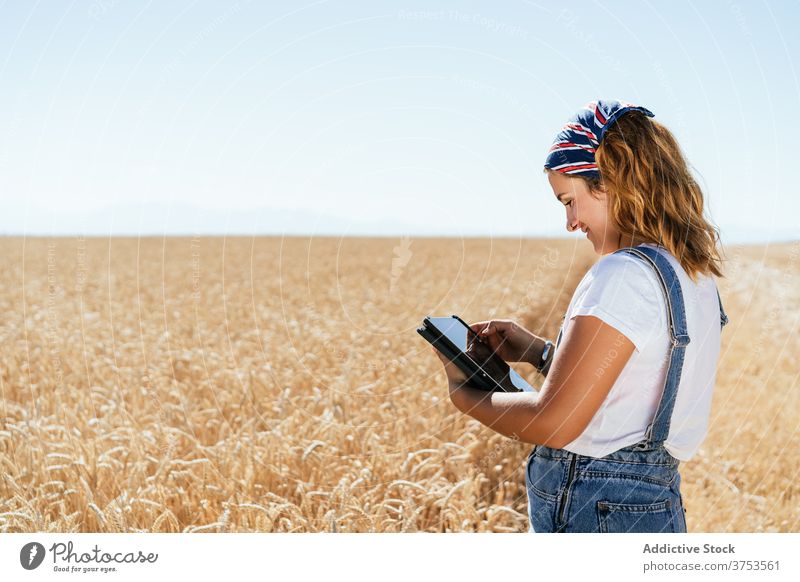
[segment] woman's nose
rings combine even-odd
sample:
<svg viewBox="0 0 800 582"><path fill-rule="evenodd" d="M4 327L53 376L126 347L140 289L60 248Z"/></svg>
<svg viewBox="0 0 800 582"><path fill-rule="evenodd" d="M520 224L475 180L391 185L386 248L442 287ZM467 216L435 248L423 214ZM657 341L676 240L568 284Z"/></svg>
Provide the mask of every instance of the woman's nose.
<svg viewBox="0 0 800 582"><path fill-rule="evenodd" d="M568 215L567 220L566 227L568 231L569 232L573 232L573 231L578 229L579 225L577 219L574 218Z"/></svg>

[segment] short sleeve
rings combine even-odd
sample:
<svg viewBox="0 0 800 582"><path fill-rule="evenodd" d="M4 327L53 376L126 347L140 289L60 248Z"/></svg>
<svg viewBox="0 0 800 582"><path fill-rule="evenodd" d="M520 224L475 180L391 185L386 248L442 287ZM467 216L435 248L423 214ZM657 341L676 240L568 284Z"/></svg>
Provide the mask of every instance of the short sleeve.
<svg viewBox="0 0 800 582"><path fill-rule="evenodd" d="M651 267L639 259L626 254L612 254L604 257L593 267L585 291L577 298L570 312L570 319L579 316L594 316L616 329L628 338L639 352L666 324L666 303L655 272Z"/></svg>

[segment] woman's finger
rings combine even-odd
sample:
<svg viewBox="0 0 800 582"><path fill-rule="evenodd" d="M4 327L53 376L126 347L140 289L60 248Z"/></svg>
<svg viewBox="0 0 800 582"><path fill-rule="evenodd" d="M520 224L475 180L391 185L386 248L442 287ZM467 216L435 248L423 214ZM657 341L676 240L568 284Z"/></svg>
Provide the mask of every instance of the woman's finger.
<svg viewBox="0 0 800 582"><path fill-rule="evenodd" d="M496 331L492 321L485 321L483 322L478 322L470 326L473 331L478 334L483 336L490 335Z"/></svg>

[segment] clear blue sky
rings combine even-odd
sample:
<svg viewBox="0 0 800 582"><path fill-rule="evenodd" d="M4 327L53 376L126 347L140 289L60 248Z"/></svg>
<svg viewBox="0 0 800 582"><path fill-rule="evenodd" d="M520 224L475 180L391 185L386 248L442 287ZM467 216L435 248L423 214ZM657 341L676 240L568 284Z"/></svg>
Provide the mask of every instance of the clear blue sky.
<svg viewBox="0 0 800 582"><path fill-rule="evenodd" d="M573 112L594 98L620 98L644 105L675 132L706 191L710 214L728 242L800 237L800 194L792 170L797 140L793 126L800 104L798 2L573 2L563 9L546 2L353 2L240 2L95 0L88 2L4 2L0 13L0 233L55 234L341 234L541 236L564 233L564 217L540 168L553 135Z"/></svg>

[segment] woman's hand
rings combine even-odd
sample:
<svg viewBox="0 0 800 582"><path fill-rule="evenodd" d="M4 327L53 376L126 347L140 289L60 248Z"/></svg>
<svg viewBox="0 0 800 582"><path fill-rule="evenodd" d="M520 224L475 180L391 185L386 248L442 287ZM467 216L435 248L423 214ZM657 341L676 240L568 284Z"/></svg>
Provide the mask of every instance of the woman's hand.
<svg viewBox="0 0 800 582"><path fill-rule="evenodd" d="M533 364L538 363L539 359L544 348L544 341L523 327L513 321L505 319L501 320L496 319L473 323L469 327L484 340L500 358L507 362L525 362Z"/></svg>
<svg viewBox="0 0 800 582"><path fill-rule="evenodd" d="M434 353L442 362L449 382L451 386L464 384L467 380L467 376L455 363L451 361L443 354L435 348L432 349Z"/></svg>
<svg viewBox="0 0 800 582"><path fill-rule="evenodd" d="M479 392L483 395L487 393L480 391L469 384L466 374L444 355L435 348L431 347L434 353L442 362L448 379L449 396L452 403L460 410L465 411L466 400L471 394Z"/></svg>

